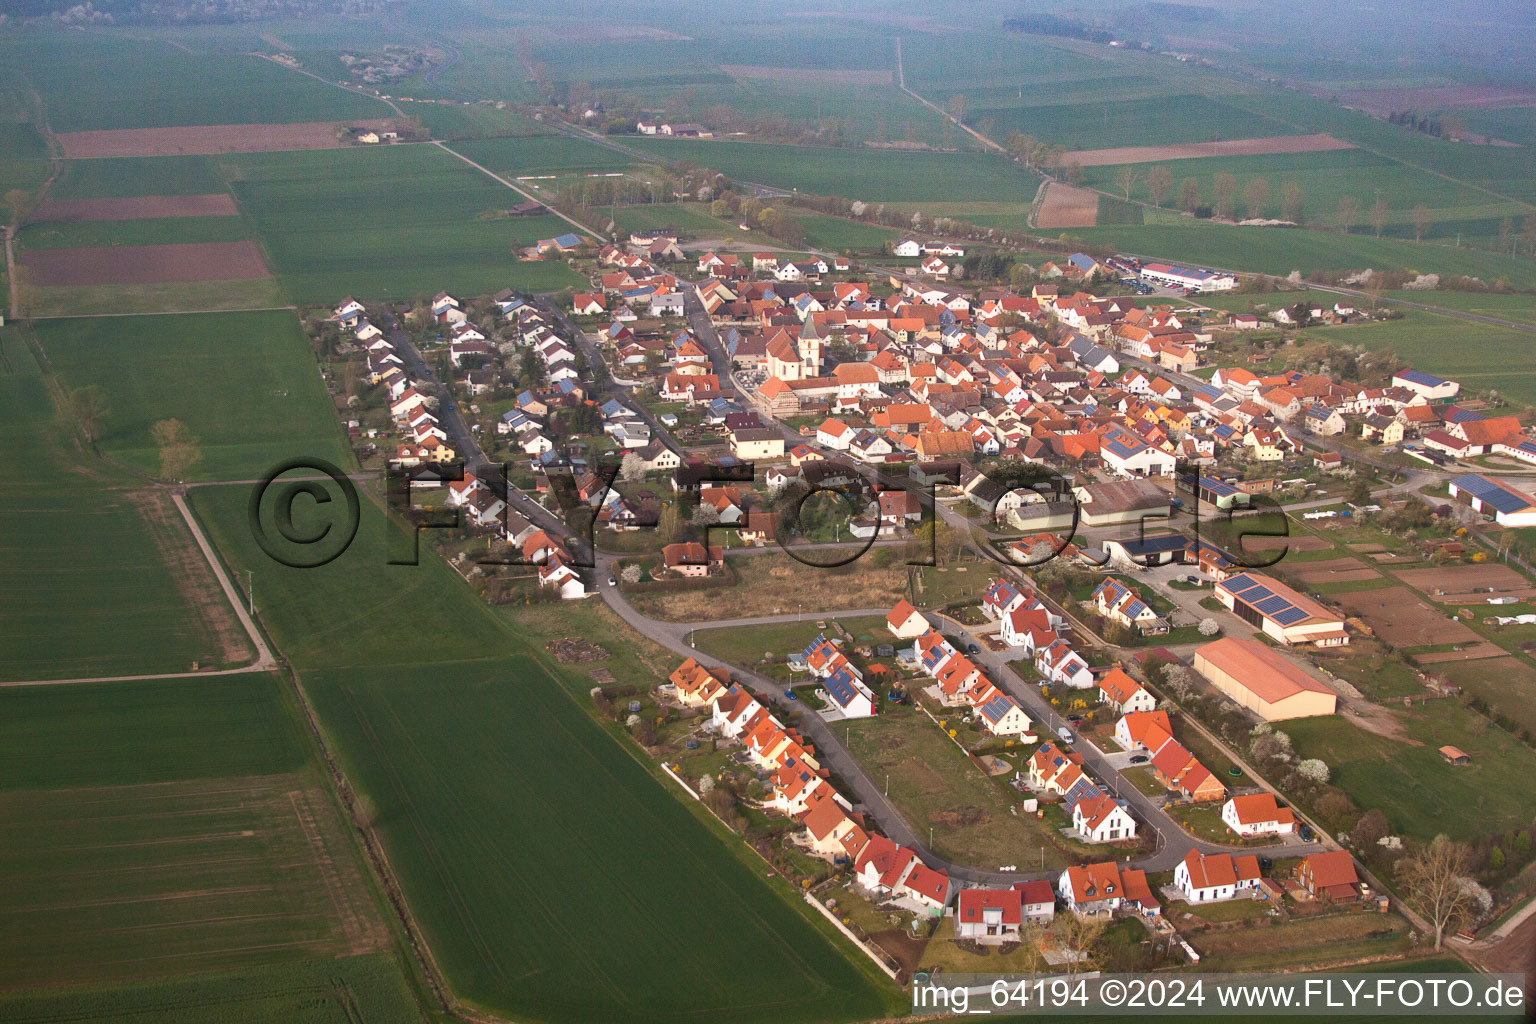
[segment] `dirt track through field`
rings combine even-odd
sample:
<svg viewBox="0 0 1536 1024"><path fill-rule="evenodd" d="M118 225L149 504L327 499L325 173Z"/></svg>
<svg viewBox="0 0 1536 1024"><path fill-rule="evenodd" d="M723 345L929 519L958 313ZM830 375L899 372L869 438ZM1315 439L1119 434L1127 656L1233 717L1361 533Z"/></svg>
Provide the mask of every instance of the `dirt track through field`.
<svg viewBox="0 0 1536 1024"><path fill-rule="evenodd" d="M1064 161L1088 167L1198 158L1312 152L1354 148L1353 144L1326 134L1281 136L1158 146L1124 147L1068 152Z"/></svg>
<svg viewBox="0 0 1536 1024"><path fill-rule="evenodd" d="M1042 229L1076 227L1090 227L1096 224L1099 195L1095 192L1057 182L1050 182L1036 218L1035 227Z"/></svg>
<svg viewBox="0 0 1536 1024"><path fill-rule="evenodd" d="M387 128L395 123L390 119L363 119L354 121L334 121L273 124L217 125L123 129L59 133L57 137L67 159L215 154L335 148L352 143L340 141L338 134L344 128Z"/></svg>
<svg viewBox="0 0 1536 1024"><path fill-rule="evenodd" d="M1458 661L1503 657L1509 654L1506 650L1492 643L1482 643L1468 646L1458 651L1435 652L1412 655L1412 660L1421 665Z"/></svg>
<svg viewBox="0 0 1536 1024"><path fill-rule="evenodd" d="M44 200L32 213L30 219L35 222L61 222L112 221L157 218L218 216L236 216L239 211L230 195L223 193L211 194L97 198L88 199Z"/></svg>
<svg viewBox="0 0 1536 1024"><path fill-rule="evenodd" d="M271 278L258 246L252 241L175 244L165 245L87 247L29 251L21 254L20 261L30 271L32 281L39 286L124 285L172 282Z"/></svg>

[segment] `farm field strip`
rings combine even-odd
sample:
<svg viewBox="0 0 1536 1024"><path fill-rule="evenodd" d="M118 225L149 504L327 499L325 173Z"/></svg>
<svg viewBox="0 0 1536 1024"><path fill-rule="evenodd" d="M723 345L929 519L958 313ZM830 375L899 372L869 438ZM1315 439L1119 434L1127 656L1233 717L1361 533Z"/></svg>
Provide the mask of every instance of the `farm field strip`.
<svg viewBox="0 0 1536 1024"><path fill-rule="evenodd" d="M146 317L51 321L35 325L36 336L57 372L70 388L94 385L101 389L107 405L98 444L117 459L148 474L158 472L159 453L150 433L153 423L166 418L180 419L197 439L202 456L189 475L194 480L258 479L283 460L303 455L318 456L347 469L353 465L295 314L287 311L179 315L168 320Z"/></svg>
<svg viewBox="0 0 1536 1024"><path fill-rule="evenodd" d="M1308 135L1284 135L1261 138L1239 139L1168 145L1158 145L1070 151L1064 159L1084 167L1187 159L1192 158L1316 152L1354 148L1353 144L1323 133Z"/></svg>
<svg viewBox="0 0 1536 1024"><path fill-rule="evenodd" d="M259 247L249 240L151 245L92 246L24 251L17 260L27 269L33 284L44 287L53 286L132 285L188 281L250 280L272 276L263 259Z"/></svg>
<svg viewBox="0 0 1536 1024"><path fill-rule="evenodd" d="M399 529L368 501L358 539L338 561L310 572L276 567L257 550L245 526L244 493L240 488L201 488L192 499L230 565L263 564L264 621L298 672L349 774L378 810L379 827L410 904L456 992L476 1004L522 1015L535 1007L544 1020L590 1020L621 1011L630 1020L676 1020L678 1004L748 1020L832 1020L879 1012L880 1000L866 975L745 865L746 854L706 828L582 709L540 661L523 654L517 634L471 593L445 564L427 552L416 568L385 565ZM617 855L625 858L622 879L601 869ZM606 923L598 932L572 925L595 915ZM583 986L568 983L576 964L589 971ZM394 629L401 613L411 615L412 631Z"/></svg>
<svg viewBox="0 0 1536 1024"><path fill-rule="evenodd" d="M239 212L231 196L221 192L208 194L62 199L46 199L33 210L30 219L35 222L111 221L159 218L237 216Z"/></svg>
<svg viewBox="0 0 1536 1024"><path fill-rule="evenodd" d="M349 128L383 129L394 124L388 117L351 121L332 121L264 124L239 124L128 128L57 133L56 137L66 159L74 160L103 158L196 155L325 149L354 146L342 133Z"/></svg>

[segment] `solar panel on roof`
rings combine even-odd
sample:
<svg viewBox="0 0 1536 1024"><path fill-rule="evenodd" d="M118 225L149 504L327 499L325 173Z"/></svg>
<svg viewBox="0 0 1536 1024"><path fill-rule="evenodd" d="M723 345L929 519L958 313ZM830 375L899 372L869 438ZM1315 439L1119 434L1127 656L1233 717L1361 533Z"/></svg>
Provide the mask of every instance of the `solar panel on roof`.
<svg viewBox="0 0 1536 1024"><path fill-rule="evenodd" d="M1253 602L1253 606L1267 615L1273 615L1293 606L1285 599L1276 595L1272 595L1260 601Z"/></svg>
<svg viewBox="0 0 1536 1024"><path fill-rule="evenodd" d="M1272 616L1281 626L1288 626L1306 619L1309 615L1304 611L1293 606Z"/></svg>
<svg viewBox="0 0 1536 1024"><path fill-rule="evenodd" d="M1269 588L1262 586L1255 586L1250 588L1241 595L1244 601L1250 604L1256 605L1260 602L1275 596Z"/></svg>

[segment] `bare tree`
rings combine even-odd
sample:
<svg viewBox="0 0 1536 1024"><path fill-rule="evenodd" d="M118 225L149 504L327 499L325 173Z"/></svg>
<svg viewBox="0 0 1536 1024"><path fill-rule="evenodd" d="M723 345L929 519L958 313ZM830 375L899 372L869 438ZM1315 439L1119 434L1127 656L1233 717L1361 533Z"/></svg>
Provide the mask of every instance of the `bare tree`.
<svg viewBox="0 0 1536 1024"><path fill-rule="evenodd" d="M1295 181L1285 182L1282 188L1282 219L1301 225L1304 220L1304 202L1302 192L1299 186Z"/></svg>
<svg viewBox="0 0 1536 1024"><path fill-rule="evenodd" d="M1199 184L1194 177L1186 177L1181 184L1181 208L1187 213L1194 213L1200 204Z"/></svg>
<svg viewBox="0 0 1536 1024"><path fill-rule="evenodd" d="M1136 169L1131 165L1123 165L1115 172L1115 180L1123 195L1124 199L1128 201L1137 177Z"/></svg>
<svg viewBox="0 0 1536 1024"><path fill-rule="evenodd" d="M1232 175L1225 172L1219 172L1213 176L1213 193L1215 212L1218 217L1229 218L1233 215L1235 208L1236 180Z"/></svg>
<svg viewBox="0 0 1536 1024"><path fill-rule="evenodd" d="M1369 212L1370 222L1377 237L1382 235L1388 216L1388 204L1384 198L1378 198L1372 205Z"/></svg>
<svg viewBox="0 0 1536 1024"><path fill-rule="evenodd" d="M1266 178L1261 177L1250 180L1244 188L1244 197L1248 218L1255 219L1263 217L1267 209L1270 198L1270 183Z"/></svg>
<svg viewBox="0 0 1536 1024"><path fill-rule="evenodd" d="M1084 176L1082 167L1080 163L1076 161L1072 161L1067 164L1065 168L1065 176L1069 184L1075 187L1082 184Z"/></svg>
<svg viewBox="0 0 1536 1024"><path fill-rule="evenodd" d="M1155 206L1159 207L1167 196L1172 184L1172 174L1166 166L1157 165L1147 170L1146 181L1149 193Z"/></svg>
<svg viewBox="0 0 1536 1024"><path fill-rule="evenodd" d="M1337 210L1337 221L1342 232L1349 233L1359 219L1361 211L1361 201L1353 195L1345 195L1340 198Z"/></svg>
<svg viewBox="0 0 1536 1024"><path fill-rule="evenodd" d="M1469 869L1470 851L1465 844L1453 841L1443 833L1417 852L1399 862L1397 872L1409 900L1427 916L1435 930L1435 947L1442 948L1444 928L1452 919L1469 911L1473 905L1471 894L1464 884Z"/></svg>
<svg viewBox="0 0 1536 1024"><path fill-rule="evenodd" d="M1069 954L1066 965L1066 972L1069 976L1084 968L1082 963L1077 955L1090 955L1093 949L1101 938L1108 925L1108 915L1082 916L1071 911L1055 917L1050 932Z"/></svg>
<svg viewBox="0 0 1536 1024"><path fill-rule="evenodd" d="M1431 222L1430 212L1427 206L1423 204L1418 204L1413 208L1411 215L1415 232L1415 242L1421 241L1424 234Z"/></svg>
<svg viewBox="0 0 1536 1024"><path fill-rule="evenodd" d="M88 443L94 445L98 439L101 421L107 416L108 411L98 385L91 385L73 390L69 397L70 409Z"/></svg>

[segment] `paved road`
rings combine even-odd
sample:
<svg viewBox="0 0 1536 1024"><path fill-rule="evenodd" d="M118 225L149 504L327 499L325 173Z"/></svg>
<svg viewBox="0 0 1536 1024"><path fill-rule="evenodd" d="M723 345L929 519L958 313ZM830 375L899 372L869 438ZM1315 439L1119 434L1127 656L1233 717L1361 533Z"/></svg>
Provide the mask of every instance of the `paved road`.
<svg viewBox="0 0 1536 1024"><path fill-rule="evenodd" d="M783 698L783 684L760 674L699 651L689 643L693 630L756 626L821 618L884 615L887 608L676 623L653 619L634 609L618 588L602 584L599 589L604 601L630 626L681 656L691 656L708 666L729 669L739 682L779 712L801 711L797 727L815 747L823 764L841 779L854 803L861 805L889 838L918 852L927 864L945 869L954 878L971 883L1006 884L1032 878L1054 878L1060 871L1004 872L953 862L934 853L837 735L835 726ZM1171 870L1192 845L1208 852L1231 852L1231 848L1193 840L1180 830L1156 803L1128 784L1122 784L1117 769L1089 743L1080 741L1074 746L1084 754L1085 767L1130 804L1136 815L1155 829L1160 843L1154 853L1131 860L1134 865L1149 870ZM1018 657L1018 652L990 652L970 630L950 620L931 615L945 628L978 645L982 652L971 656L1043 726L1053 731L1066 724L1034 688L1017 680L1004 663ZM1249 848L1242 852L1287 856L1298 852L1298 844L1281 844ZM616 556L599 552L597 576L607 579Z"/></svg>

